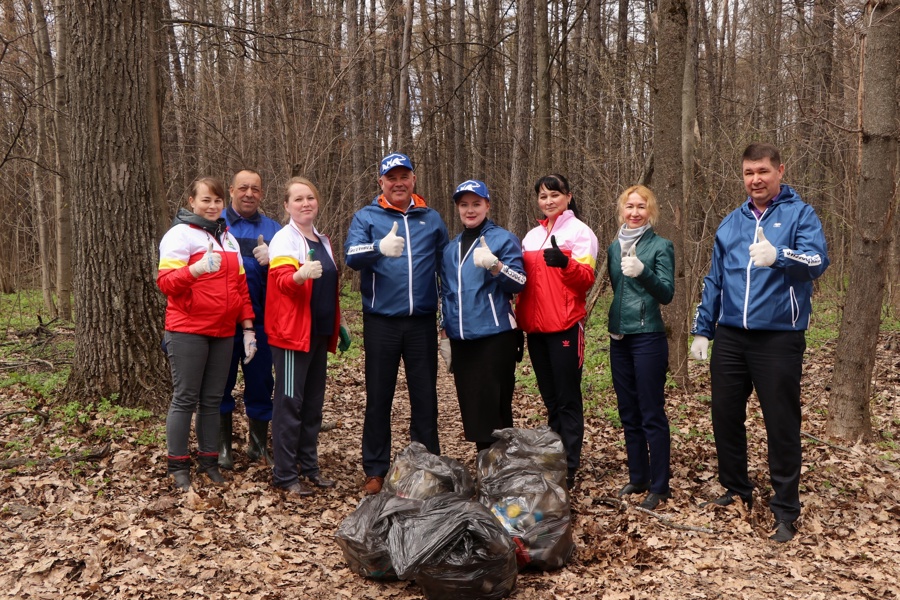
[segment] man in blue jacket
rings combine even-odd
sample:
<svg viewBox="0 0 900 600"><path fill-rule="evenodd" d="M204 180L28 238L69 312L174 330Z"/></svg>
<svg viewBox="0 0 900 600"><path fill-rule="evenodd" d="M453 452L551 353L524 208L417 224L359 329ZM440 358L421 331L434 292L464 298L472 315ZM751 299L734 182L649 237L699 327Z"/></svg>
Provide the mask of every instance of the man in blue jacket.
<svg viewBox="0 0 900 600"><path fill-rule="evenodd" d="M365 369L367 399L362 444L363 468L366 476L365 491L370 494L379 493L390 465L391 439L390 419L400 360L404 363L411 408L410 439L421 443L432 453L440 454L437 426L437 341L438 273L444 247L448 241L448 232L439 214L427 206L424 199L414 193L416 178L410 158L394 152L384 157L379 166L379 185L383 193L354 214L344 248L347 267L360 271L363 312L363 337L366 360Z"/></svg>
<svg viewBox="0 0 900 600"><path fill-rule="evenodd" d="M766 425L770 479L774 493L769 506L776 519L770 539L785 543L794 537L801 508L799 486L802 459L800 433L801 425L800 383L806 331L809 325L813 280L822 275L829 263L822 226L812 207L804 203L792 188L780 182L785 171L777 147L756 142L747 147L742 158L743 181L749 196L746 202L723 219L716 233L710 270L706 277L692 332L691 357L706 360L710 339L716 339L711 358L712 417L720 479L726 493L706 504L728 506L738 498L751 509L753 485L749 480L745 421L747 401L755 388Z"/></svg>
<svg viewBox="0 0 900 600"><path fill-rule="evenodd" d="M249 423L249 441L246 454L252 462L262 458L273 464L267 449L268 430L272 415L272 395L274 387L272 355L264 329L265 296L268 271L268 244L281 226L273 220L261 214L258 209L263 197L261 176L253 170L243 169L235 174L229 188L232 203L222 212L230 231L239 244L255 318L254 325L257 343L257 354L252 362L243 362L243 334L238 324L230 370L221 405L219 463L222 468L233 469L232 442L234 400L233 390L236 383L239 363L242 368L244 377L244 404Z"/></svg>

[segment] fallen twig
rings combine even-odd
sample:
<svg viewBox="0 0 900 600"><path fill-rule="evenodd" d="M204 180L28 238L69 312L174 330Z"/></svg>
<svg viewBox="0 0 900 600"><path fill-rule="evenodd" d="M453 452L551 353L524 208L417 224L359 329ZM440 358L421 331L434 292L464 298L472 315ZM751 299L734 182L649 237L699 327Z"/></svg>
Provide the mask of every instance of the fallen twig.
<svg viewBox="0 0 900 600"><path fill-rule="evenodd" d="M26 465L41 466L52 464L60 461L83 462L100 460L109 456L111 449L111 442L107 442L105 446L101 448L96 448L86 453L80 454L73 454L52 458L36 459L26 456L0 461L0 469L4 469Z"/></svg>
<svg viewBox="0 0 900 600"><path fill-rule="evenodd" d="M0 414L0 419L21 414L33 414L42 418L45 423L49 421L49 414L32 408L23 409Z"/></svg>
<svg viewBox="0 0 900 600"><path fill-rule="evenodd" d="M640 507L621 500L609 497L601 497L594 499L598 502L624 510L630 507L638 511L652 516L661 522L665 526L678 530L691 531L709 534L715 534L716 532L709 528L680 524L668 518L657 512Z"/></svg>

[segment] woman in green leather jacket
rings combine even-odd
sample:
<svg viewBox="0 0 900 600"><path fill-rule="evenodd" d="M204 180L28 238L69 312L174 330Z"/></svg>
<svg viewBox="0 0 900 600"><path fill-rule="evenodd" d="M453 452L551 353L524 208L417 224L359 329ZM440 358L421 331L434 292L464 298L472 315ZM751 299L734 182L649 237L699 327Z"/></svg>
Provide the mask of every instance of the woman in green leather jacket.
<svg viewBox="0 0 900 600"><path fill-rule="evenodd" d="M629 481L619 492L619 496L650 491L639 506L651 510L670 498L670 441L668 420L665 411L665 386L668 357L668 344L659 306L670 303L674 295L674 250L672 242L655 234L652 227L659 215L658 203L652 191L642 185L627 188L618 199L618 217L621 225L616 239L608 249L608 271L614 292L614 298L609 312L610 358L613 382L617 396L619 413L625 435Z"/></svg>

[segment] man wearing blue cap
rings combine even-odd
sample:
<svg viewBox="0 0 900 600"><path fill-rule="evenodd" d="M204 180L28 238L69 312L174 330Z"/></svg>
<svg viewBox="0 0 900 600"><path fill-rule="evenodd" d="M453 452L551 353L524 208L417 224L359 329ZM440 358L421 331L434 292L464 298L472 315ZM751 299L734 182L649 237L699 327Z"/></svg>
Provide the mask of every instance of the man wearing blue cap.
<svg viewBox="0 0 900 600"><path fill-rule="evenodd" d="M354 215L344 247L347 267L360 271L363 311L366 389L367 398L362 445L363 468L366 476L365 491L370 494L379 493L390 465L391 443L390 419L400 360L404 363L411 408L410 439L421 443L432 453L440 454L437 426L437 339L436 318L438 303L437 277L444 247L448 241L447 229L438 213L427 206L425 200L414 193L416 178L410 158L398 152L384 156L380 164L378 181L382 193Z"/></svg>

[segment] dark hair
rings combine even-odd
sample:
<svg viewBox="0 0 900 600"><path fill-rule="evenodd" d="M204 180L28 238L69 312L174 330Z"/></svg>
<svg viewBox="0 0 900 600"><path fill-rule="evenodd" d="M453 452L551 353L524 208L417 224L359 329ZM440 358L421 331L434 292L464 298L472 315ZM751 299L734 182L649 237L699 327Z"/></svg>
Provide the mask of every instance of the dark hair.
<svg viewBox="0 0 900 600"><path fill-rule="evenodd" d="M745 148L742 157L742 161L757 161L769 158L773 165L777 167L782 164L779 149L774 145L767 143L752 143Z"/></svg>
<svg viewBox="0 0 900 600"><path fill-rule="evenodd" d="M565 194L571 194L571 190L569 182L563 175L556 173L552 173L538 179L534 187L535 193L539 194L542 187L552 191L556 191ZM570 200L567 208L572 211L576 218L580 218L580 214L577 207L574 196Z"/></svg>
<svg viewBox="0 0 900 600"><path fill-rule="evenodd" d="M192 198L197 196L198 191L198 187L201 183L208 188L210 192L224 200L226 198L224 184L218 178L207 176L204 177L199 177L191 183L189 196Z"/></svg>
<svg viewBox="0 0 900 600"><path fill-rule="evenodd" d="M246 172L255 175L260 178L261 182L262 178L261 174L255 170L250 168L241 168L236 171L233 175L231 181L230 186L233 186L235 181L236 175L242 172Z"/></svg>

